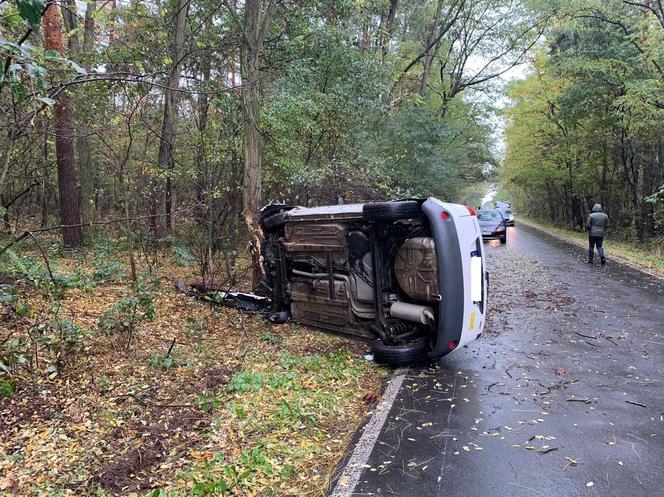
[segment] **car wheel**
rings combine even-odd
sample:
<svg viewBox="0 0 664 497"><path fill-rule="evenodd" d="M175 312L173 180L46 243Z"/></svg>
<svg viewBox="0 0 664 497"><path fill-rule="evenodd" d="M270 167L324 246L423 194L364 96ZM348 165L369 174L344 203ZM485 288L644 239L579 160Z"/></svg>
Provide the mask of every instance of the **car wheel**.
<svg viewBox="0 0 664 497"><path fill-rule="evenodd" d="M283 227L288 217L288 212L281 212L273 215L261 221L262 228L266 231L272 231L277 229Z"/></svg>
<svg viewBox="0 0 664 497"><path fill-rule="evenodd" d="M387 345L380 340L373 341L373 351L375 363L397 366L407 365L424 362L428 359L427 353L428 351L428 341L425 339L421 339L404 345Z"/></svg>
<svg viewBox="0 0 664 497"><path fill-rule="evenodd" d="M507 237L506 235L504 236L500 239L500 243L504 245L504 243L505 245L507 241Z"/></svg>
<svg viewBox="0 0 664 497"><path fill-rule="evenodd" d="M401 201L379 202L365 204L363 207L363 218L365 221L380 222L389 222L404 219L412 219L422 216L422 211L420 205L417 201L409 200Z"/></svg>

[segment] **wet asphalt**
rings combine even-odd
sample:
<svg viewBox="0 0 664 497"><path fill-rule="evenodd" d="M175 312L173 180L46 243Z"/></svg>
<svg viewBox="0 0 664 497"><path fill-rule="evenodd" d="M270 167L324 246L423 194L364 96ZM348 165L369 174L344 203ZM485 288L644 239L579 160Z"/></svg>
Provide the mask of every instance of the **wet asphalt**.
<svg viewBox="0 0 664 497"><path fill-rule="evenodd" d="M519 224L509 229L507 246L491 241L485 245L491 273L491 313L485 334L477 341L443 359L439 364L409 370L352 496L485 497L664 496L664 282L612 261L609 248L607 266L585 264L586 251Z"/></svg>

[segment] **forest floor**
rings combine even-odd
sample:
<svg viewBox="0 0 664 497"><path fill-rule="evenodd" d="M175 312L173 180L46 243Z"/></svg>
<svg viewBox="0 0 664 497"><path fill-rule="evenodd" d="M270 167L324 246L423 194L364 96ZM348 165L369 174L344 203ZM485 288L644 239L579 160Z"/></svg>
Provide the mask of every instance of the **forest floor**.
<svg viewBox="0 0 664 497"><path fill-rule="evenodd" d="M631 264L660 276L664 276L664 253L662 253L663 247L658 247L651 249L645 246L640 246L612 239L610 234L605 239L604 244L605 250L608 258L618 258L622 263ZM526 225L543 230L554 236L579 246L586 248L588 245L588 240L587 233L585 233L553 226L536 220L519 216L518 220Z"/></svg>
<svg viewBox="0 0 664 497"><path fill-rule="evenodd" d="M194 268L176 265L169 253L160 257L141 287L129 285L125 254L90 250L84 252L48 254L58 289L39 262L39 252L13 255L1 278L0 345L0 495L22 496L113 495L148 495L156 497L195 495L276 495L319 495L327 486L330 475L359 424L378 399L386 370L362 359L366 345L294 325L274 325L257 316L251 316L185 296L174 289L173 278L194 279Z"/></svg>

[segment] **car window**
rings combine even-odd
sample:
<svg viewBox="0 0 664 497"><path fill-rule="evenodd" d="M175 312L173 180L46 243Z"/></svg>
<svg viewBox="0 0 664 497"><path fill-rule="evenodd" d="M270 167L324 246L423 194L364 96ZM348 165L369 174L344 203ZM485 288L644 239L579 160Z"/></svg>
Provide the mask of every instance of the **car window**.
<svg viewBox="0 0 664 497"><path fill-rule="evenodd" d="M495 211L479 211L477 214L478 220L483 221L494 221L492 220L498 221L502 220L502 217L500 213Z"/></svg>

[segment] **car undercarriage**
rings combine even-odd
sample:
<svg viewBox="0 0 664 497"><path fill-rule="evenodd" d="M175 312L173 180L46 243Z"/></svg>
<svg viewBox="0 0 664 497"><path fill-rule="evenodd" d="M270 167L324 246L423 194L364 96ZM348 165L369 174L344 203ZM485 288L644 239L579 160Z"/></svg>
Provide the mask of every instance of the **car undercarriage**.
<svg viewBox="0 0 664 497"><path fill-rule="evenodd" d="M374 352L382 362L402 363L425 359L438 338L437 325L441 319L438 258L430 222L423 212L422 201L406 201L343 205L313 208L292 208L280 205L272 205L262 211L261 224L265 235L262 249L267 285L271 291L273 312L282 320L290 318L295 322L374 341Z"/></svg>

